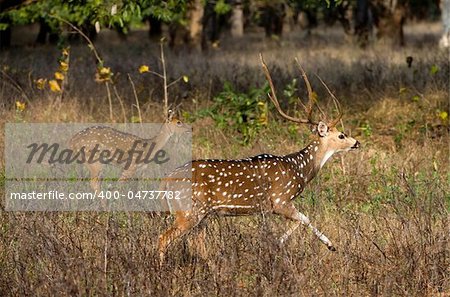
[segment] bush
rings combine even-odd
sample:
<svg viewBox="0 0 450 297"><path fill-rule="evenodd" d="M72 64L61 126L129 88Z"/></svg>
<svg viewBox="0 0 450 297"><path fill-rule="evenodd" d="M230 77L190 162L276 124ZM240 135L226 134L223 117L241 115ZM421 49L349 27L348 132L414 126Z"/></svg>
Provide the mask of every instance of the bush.
<svg viewBox="0 0 450 297"><path fill-rule="evenodd" d="M200 110L196 113L195 117L201 117L210 116L215 122L217 127L232 134L238 132L239 141L246 146L253 141L263 127L267 126L268 122L268 110L267 95L269 88L267 84L260 88L252 88L246 93L240 93L236 92L230 83L226 82L224 85L223 91L213 98L213 105L208 108Z"/></svg>

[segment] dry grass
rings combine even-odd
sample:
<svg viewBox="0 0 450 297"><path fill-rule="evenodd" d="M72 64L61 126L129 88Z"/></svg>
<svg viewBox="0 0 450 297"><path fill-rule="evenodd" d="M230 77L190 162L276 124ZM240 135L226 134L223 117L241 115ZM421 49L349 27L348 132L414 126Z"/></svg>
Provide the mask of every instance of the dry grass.
<svg viewBox="0 0 450 297"><path fill-rule="evenodd" d="M150 216L144 213L0 213L0 296L34 295L38 296L59 295L104 296L118 295L183 296L379 296L448 296L450 292L450 188L448 123L441 121L437 111L449 110L449 72L447 55L436 48L437 31L422 33L408 28L409 47L395 51L381 47L364 51L345 45L335 31L317 31L308 39L288 35L283 45L262 42L259 34L250 37L255 43L223 44L223 49L205 56L182 49L168 53L171 75L189 74L190 83L178 85L171 90L172 97L186 112L193 112L210 104L209 100L221 90L224 81L230 81L241 91L246 91L250 85L261 86L264 80L258 64L258 52L263 51L272 68L276 85L284 85L297 75L290 58L298 55L308 72L318 72L340 98L346 113L344 120L346 130L363 143L362 151L335 158L327 165L298 200L298 206L338 246L338 252L332 254L308 232L299 228L283 247L276 241L288 223L284 219L265 215L243 218L209 218L206 222L206 258L199 257L194 247L184 241L177 243L169 253L168 261L162 268L157 265L156 243L158 236L172 222L170 217ZM75 45L72 49L69 89L61 105L56 104L52 94L36 90L31 80L40 77L50 77L57 66L58 51L51 48L18 48L0 55L0 64L9 66L8 74L23 92L6 80L0 81L1 111L2 122L108 122L109 116L105 87L93 82L94 66L85 47ZM136 85L145 122L161 121L161 84L156 78L138 75L136 68L143 63L157 68L157 46L146 42L123 44L100 42L99 47L107 63L119 76L116 87L125 102L128 119L137 113L126 73L131 73ZM199 158L214 157L234 158L263 152L282 154L297 150L309 140L302 126L295 135L287 131L288 124L275 120L275 114L259 140L248 147L241 147L234 136L216 128L208 118L194 122L194 156ZM18 114L14 109L14 101L29 99L26 111ZM115 118L120 123L123 113L116 99L113 108ZM413 68L407 68L404 61L407 54L414 57ZM440 68L436 74L429 74L433 64ZM315 81L319 95L326 94Z"/></svg>

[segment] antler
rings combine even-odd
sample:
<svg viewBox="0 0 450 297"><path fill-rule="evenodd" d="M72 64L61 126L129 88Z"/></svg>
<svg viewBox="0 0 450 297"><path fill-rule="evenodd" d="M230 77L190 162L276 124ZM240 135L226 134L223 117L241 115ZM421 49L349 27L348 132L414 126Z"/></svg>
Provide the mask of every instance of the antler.
<svg viewBox="0 0 450 297"><path fill-rule="evenodd" d="M341 105L339 101L336 97L330 90L329 88L323 80L317 75L316 76L320 81L332 98L335 104L338 111L338 115L336 119L332 120L327 123L328 127L332 127L336 126L341 119L343 114L342 112Z"/></svg>
<svg viewBox="0 0 450 297"><path fill-rule="evenodd" d="M304 81L307 88L308 96L308 102L306 106L304 106L305 110L309 119L312 115L312 109L316 100L310 83L305 71L299 62L297 58L295 58L295 60L298 66ZM323 113L319 106L317 104L317 106L322 114Z"/></svg>
<svg viewBox="0 0 450 297"><path fill-rule="evenodd" d="M270 73L266 64L263 58L262 54L260 54L260 59L262 64L263 70L270 87L271 91L268 96L275 106L277 110L285 119L298 123L310 124L314 125L318 123L312 120L312 110L314 103L314 97L312 89L307 76L303 69L299 64L302 74L304 80L307 88L308 94L308 102L306 106L304 106L307 117L306 119L297 118L287 115L281 108L279 102L277 98L275 89Z"/></svg>

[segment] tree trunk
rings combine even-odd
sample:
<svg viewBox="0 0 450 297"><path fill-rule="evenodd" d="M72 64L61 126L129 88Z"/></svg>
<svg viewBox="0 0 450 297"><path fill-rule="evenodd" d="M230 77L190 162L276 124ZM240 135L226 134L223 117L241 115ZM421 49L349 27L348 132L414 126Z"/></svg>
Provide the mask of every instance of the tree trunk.
<svg viewBox="0 0 450 297"><path fill-rule="evenodd" d="M381 0L376 0L374 7L374 12L376 23L375 21L378 30L377 35L378 40L384 40L388 42L393 45L400 46L404 46L404 41L403 26L406 18L407 6L406 0L395 1Z"/></svg>
<svg viewBox="0 0 450 297"><path fill-rule="evenodd" d="M215 47L219 46L220 33L222 28L223 22L223 16L219 15L215 10L216 1L206 1L206 4L204 8L203 20L202 21L203 26L202 43L202 50L209 50L210 46Z"/></svg>
<svg viewBox="0 0 450 297"><path fill-rule="evenodd" d="M441 3L441 14L443 25L443 34L439 42L439 46L442 48L449 48L450 46L450 0L442 0Z"/></svg>
<svg viewBox="0 0 450 297"><path fill-rule="evenodd" d="M39 22L39 31L35 42L38 44L46 44L47 40L47 36L50 32L50 28L47 24L43 19L40 19Z"/></svg>
<svg viewBox="0 0 450 297"><path fill-rule="evenodd" d="M202 0L194 0L191 8L189 11L189 44L195 48L199 48L201 43L202 33L203 29L202 22L204 12Z"/></svg>
<svg viewBox="0 0 450 297"><path fill-rule="evenodd" d="M0 20L1 23L6 23L10 25L4 30L0 30L0 49L6 49L10 47L11 43L11 38L12 34L11 27L11 20L7 17L2 17ZM18 7L24 2L26 1L23 0L0 0L0 13L13 8Z"/></svg>
<svg viewBox="0 0 450 297"><path fill-rule="evenodd" d="M370 19L370 13L369 0L358 0L357 2L355 18L355 33L358 44L362 47L366 47L369 41L369 37L372 30L372 23Z"/></svg>
<svg viewBox="0 0 450 297"><path fill-rule="evenodd" d="M264 25L266 37L270 38L275 37L281 37L283 30L283 24L285 16L285 6L283 2L277 3L268 3L262 7L261 19L263 27Z"/></svg>
<svg viewBox="0 0 450 297"><path fill-rule="evenodd" d="M233 6L232 14L231 19L231 36L234 37L242 37L244 34L244 22L243 7L242 2L238 0Z"/></svg>
<svg viewBox="0 0 450 297"><path fill-rule="evenodd" d="M152 16L149 16L148 19L150 27L149 30L149 37L152 39L160 39L162 35L162 21Z"/></svg>
<svg viewBox="0 0 450 297"><path fill-rule="evenodd" d="M5 30L1 30L0 33L0 49L5 49L10 47L11 43L11 27L9 27Z"/></svg>
<svg viewBox="0 0 450 297"><path fill-rule="evenodd" d="M283 20L282 31L283 29L283 34L287 34L291 32L293 29L295 25L295 19L294 17L295 13L293 8L288 5L285 8L285 15Z"/></svg>

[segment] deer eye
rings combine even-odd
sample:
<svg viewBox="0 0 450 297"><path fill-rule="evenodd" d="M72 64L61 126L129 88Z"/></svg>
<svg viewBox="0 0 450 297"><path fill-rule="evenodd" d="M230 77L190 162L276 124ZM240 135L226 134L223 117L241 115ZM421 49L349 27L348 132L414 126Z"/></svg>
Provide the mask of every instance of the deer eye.
<svg viewBox="0 0 450 297"><path fill-rule="evenodd" d="M177 121L176 124L177 126L181 126L182 124L182 122L181 121Z"/></svg>
<svg viewBox="0 0 450 297"><path fill-rule="evenodd" d="M340 139L344 139L345 137L345 135L343 134L341 134L337 137Z"/></svg>

